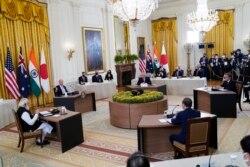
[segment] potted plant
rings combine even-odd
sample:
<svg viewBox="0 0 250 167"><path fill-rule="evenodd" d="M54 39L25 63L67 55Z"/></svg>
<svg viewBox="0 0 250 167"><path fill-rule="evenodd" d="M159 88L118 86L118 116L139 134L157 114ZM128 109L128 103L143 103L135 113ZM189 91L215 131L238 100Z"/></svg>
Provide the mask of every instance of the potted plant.
<svg viewBox="0 0 250 167"><path fill-rule="evenodd" d="M122 55L120 54L116 54L118 55L115 55L114 60L116 64L123 64L123 63L125 59L126 58Z"/></svg>
<svg viewBox="0 0 250 167"><path fill-rule="evenodd" d="M125 55L126 59L126 62L129 64L134 62L134 61L139 59L139 57L137 55L133 54L129 55Z"/></svg>

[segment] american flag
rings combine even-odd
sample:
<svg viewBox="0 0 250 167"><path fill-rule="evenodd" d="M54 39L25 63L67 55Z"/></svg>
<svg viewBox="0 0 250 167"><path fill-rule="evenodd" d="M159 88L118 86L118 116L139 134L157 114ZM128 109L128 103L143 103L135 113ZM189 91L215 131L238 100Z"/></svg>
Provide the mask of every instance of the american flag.
<svg viewBox="0 0 250 167"><path fill-rule="evenodd" d="M140 45L139 56L139 69L141 73L145 73L146 72L146 68L145 55L144 45Z"/></svg>
<svg viewBox="0 0 250 167"><path fill-rule="evenodd" d="M10 50L11 49L7 48L7 57L5 67L5 84L9 92L12 96L13 98L18 99L18 98L20 95L19 90L16 79L16 75L14 69L14 67L12 61Z"/></svg>

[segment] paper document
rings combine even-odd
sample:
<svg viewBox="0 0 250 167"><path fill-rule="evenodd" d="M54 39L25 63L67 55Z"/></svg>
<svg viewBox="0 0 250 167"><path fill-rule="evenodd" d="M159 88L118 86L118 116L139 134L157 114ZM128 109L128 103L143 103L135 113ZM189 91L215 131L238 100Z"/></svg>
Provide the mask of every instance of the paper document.
<svg viewBox="0 0 250 167"><path fill-rule="evenodd" d="M49 116L53 115L51 112L47 111L46 111L39 112L40 115L45 116Z"/></svg>

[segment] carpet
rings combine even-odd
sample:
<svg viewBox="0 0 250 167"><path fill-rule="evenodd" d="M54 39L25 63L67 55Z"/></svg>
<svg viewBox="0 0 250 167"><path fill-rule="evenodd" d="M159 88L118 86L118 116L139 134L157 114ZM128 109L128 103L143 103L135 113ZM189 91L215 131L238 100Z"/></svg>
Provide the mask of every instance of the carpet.
<svg viewBox="0 0 250 167"><path fill-rule="evenodd" d="M3 160L4 166L13 167L52 167L56 166L65 167L106 167L125 166L127 158L135 151L137 150L137 134L136 130L124 129L113 127L109 121L109 110L108 101L104 100L99 100L97 103L97 111L90 112L82 114L82 119L85 142L62 154L60 148L60 143L56 141L51 141L51 145L47 145L42 148L36 145L34 139L27 140L25 144L24 152L19 154L20 150L17 148L18 134L15 127L14 127L0 131L0 156ZM250 132L250 111L249 113L250 106L243 104L244 112L238 112L238 118L234 119L218 118L218 136L219 148L215 152L215 154L220 153L235 152L240 151L240 147L239 142L241 138ZM171 160L174 152L167 152L169 153L150 154L150 161L163 160ZM174 106L178 104L184 98L179 96L169 96L169 109L172 110ZM180 106L175 110L181 110Z"/></svg>

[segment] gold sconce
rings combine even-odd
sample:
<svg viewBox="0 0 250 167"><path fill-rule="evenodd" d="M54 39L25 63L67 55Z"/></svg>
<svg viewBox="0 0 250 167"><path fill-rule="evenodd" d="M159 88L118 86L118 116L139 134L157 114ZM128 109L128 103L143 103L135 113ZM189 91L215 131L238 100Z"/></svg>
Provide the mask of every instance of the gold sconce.
<svg viewBox="0 0 250 167"><path fill-rule="evenodd" d="M73 56L73 53L76 51L72 49L68 49L67 52L68 52L68 56L69 62L70 60Z"/></svg>

